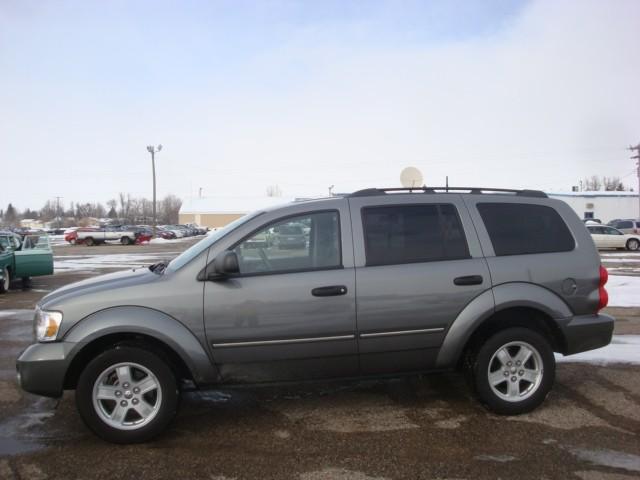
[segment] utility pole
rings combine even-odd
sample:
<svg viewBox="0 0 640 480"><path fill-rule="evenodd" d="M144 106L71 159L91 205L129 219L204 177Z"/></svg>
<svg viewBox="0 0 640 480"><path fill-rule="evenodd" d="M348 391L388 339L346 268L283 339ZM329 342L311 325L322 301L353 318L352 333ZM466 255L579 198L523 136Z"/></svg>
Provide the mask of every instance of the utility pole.
<svg viewBox="0 0 640 480"><path fill-rule="evenodd" d="M60 200L64 197L58 196L56 196L56 215L58 223L58 228L62 227L61 226L60 209Z"/></svg>
<svg viewBox="0 0 640 480"><path fill-rule="evenodd" d="M162 151L162 145L160 143L157 147L151 146L147 146L147 150L151 155L152 165L153 187L153 201L152 205L153 223L153 237L157 236L156 235L157 226L156 203L156 183L155 160L155 153Z"/></svg>
<svg viewBox="0 0 640 480"><path fill-rule="evenodd" d="M638 218L640 218L640 143L639 143L635 146L629 146L628 149L629 150L633 152L636 152L636 155L632 156L631 159L635 159L636 161L637 170L638 186L638 203L639 201L638 208L639 206Z"/></svg>

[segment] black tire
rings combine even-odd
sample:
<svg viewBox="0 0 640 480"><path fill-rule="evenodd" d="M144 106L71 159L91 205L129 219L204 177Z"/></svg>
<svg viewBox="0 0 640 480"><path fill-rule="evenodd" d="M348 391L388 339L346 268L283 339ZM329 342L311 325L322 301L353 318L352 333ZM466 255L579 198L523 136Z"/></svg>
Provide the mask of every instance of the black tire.
<svg viewBox="0 0 640 480"><path fill-rule="evenodd" d="M640 247L640 242L636 239L632 238L627 241L626 245L626 249L630 251L637 251Z"/></svg>
<svg viewBox="0 0 640 480"><path fill-rule="evenodd" d="M486 339L475 352L471 354L467 363L467 372L471 385L480 401L490 410L500 415L517 415L529 412L541 405L552 388L555 377L555 359L551 345L541 334L527 328L513 327L498 332ZM520 377L526 366L516 367L514 360L513 367L503 367L499 358L493 356L507 345L511 345L508 350L519 352L519 348L523 346L533 347L537 354L533 354L534 359L527 362L540 362L541 379L534 383ZM489 381L490 369L496 367L496 361L499 367L493 372L505 375L505 382L492 387ZM516 382L518 393L510 400L506 400L511 382ZM493 391L505 388L505 392L499 392ZM509 369L515 367L516 371L512 373ZM523 399L518 400L521 395Z"/></svg>
<svg viewBox="0 0 640 480"><path fill-rule="evenodd" d="M3 276L1 280L0 278L0 293L4 293L8 291L10 287L10 285L11 279L9 270L5 267L3 270Z"/></svg>
<svg viewBox="0 0 640 480"><path fill-rule="evenodd" d="M130 245L132 243L130 237L126 236L123 236L121 239L121 244L124 245Z"/></svg>
<svg viewBox="0 0 640 480"><path fill-rule="evenodd" d="M21 280L23 289L30 289L32 286L32 281L31 277L22 277Z"/></svg>
<svg viewBox="0 0 640 480"><path fill-rule="evenodd" d="M175 377L169 365L154 353L142 348L123 346L105 351L92 360L86 367L80 375L76 389L76 405L81 417L86 425L98 436L106 441L119 444L141 443L152 439L164 431L176 415L179 398L179 394ZM93 394L94 386L104 372L111 367L121 363L131 363L140 365L147 369L154 374L161 388L161 398L157 412L149 422L137 428L128 430L116 428L106 423L98 412L93 400Z"/></svg>
<svg viewBox="0 0 640 480"><path fill-rule="evenodd" d="M87 246L94 246L95 244L94 239L92 237L88 237L84 240L84 244Z"/></svg>

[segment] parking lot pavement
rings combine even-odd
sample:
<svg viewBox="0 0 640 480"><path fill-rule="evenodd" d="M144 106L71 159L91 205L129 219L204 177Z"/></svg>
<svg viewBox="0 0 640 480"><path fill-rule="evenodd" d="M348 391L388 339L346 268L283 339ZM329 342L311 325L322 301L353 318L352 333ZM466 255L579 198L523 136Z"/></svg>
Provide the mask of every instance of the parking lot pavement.
<svg viewBox="0 0 640 480"><path fill-rule="evenodd" d="M280 478L308 480L433 479L549 478L618 480L640 477L640 369L639 365L579 363L558 363L556 386L543 406L531 414L515 417L500 417L487 412L469 396L464 379L455 373L353 383L326 383L301 386L188 393L184 396L178 416L169 431L155 442L133 446L116 446L102 442L86 430L76 412L72 391L58 401L25 394L15 384L15 358L31 340L32 309L40 296L64 284L109 270L90 267L34 279L32 291L13 290L0 299L0 479L187 478L209 479ZM610 308L617 317L616 335L640 335L640 308ZM56 248L56 256L120 255L134 247L64 247ZM139 247L134 253L171 256L177 246L164 244Z"/></svg>

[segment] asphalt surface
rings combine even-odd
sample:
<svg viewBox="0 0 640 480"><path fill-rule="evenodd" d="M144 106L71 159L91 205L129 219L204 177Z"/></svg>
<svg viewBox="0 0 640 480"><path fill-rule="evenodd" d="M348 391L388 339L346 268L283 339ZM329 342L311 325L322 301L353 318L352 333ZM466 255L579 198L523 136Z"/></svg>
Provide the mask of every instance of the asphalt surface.
<svg viewBox="0 0 640 480"><path fill-rule="evenodd" d="M549 478L614 480L640 478L640 367L623 365L558 364L556 385L543 406L531 414L515 417L499 417L486 412L470 395L462 376L453 373L358 383L327 383L301 386L189 393L183 399L178 416L168 431L156 441L144 445L118 446L100 441L85 428L75 410L73 392L67 392L60 402L23 393L15 383L15 358L32 340L32 309L40 297L61 285L111 270L92 268L90 260L86 269L77 265L52 276L34 279L31 290L22 290L18 282L0 301L0 479L95 479L99 478L296 479L308 480ZM91 259L95 255L125 255L128 262L132 253L172 257L192 241L147 246L55 247L56 261ZM613 308L609 311L620 318L616 328L617 334L640 334L640 308Z"/></svg>

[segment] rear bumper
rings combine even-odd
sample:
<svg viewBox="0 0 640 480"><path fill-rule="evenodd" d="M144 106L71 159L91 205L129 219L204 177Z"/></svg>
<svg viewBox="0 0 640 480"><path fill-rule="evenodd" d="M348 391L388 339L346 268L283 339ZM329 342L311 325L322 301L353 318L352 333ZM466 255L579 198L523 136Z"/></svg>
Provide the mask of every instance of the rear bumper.
<svg viewBox="0 0 640 480"><path fill-rule="evenodd" d="M606 346L611 342L614 326L615 319L609 315L603 314L574 316L560 326L563 332L566 344L565 355L569 355Z"/></svg>
<svg viewBox="0 0 640 480"><path fill-rule="evenodd" d="M16 366L18 382L23 390L35 394L50 397L59 397L63 394L65 376L70 362L69 352L74 344L62 342L42 343L30 345L17 359Z"/></svg>

